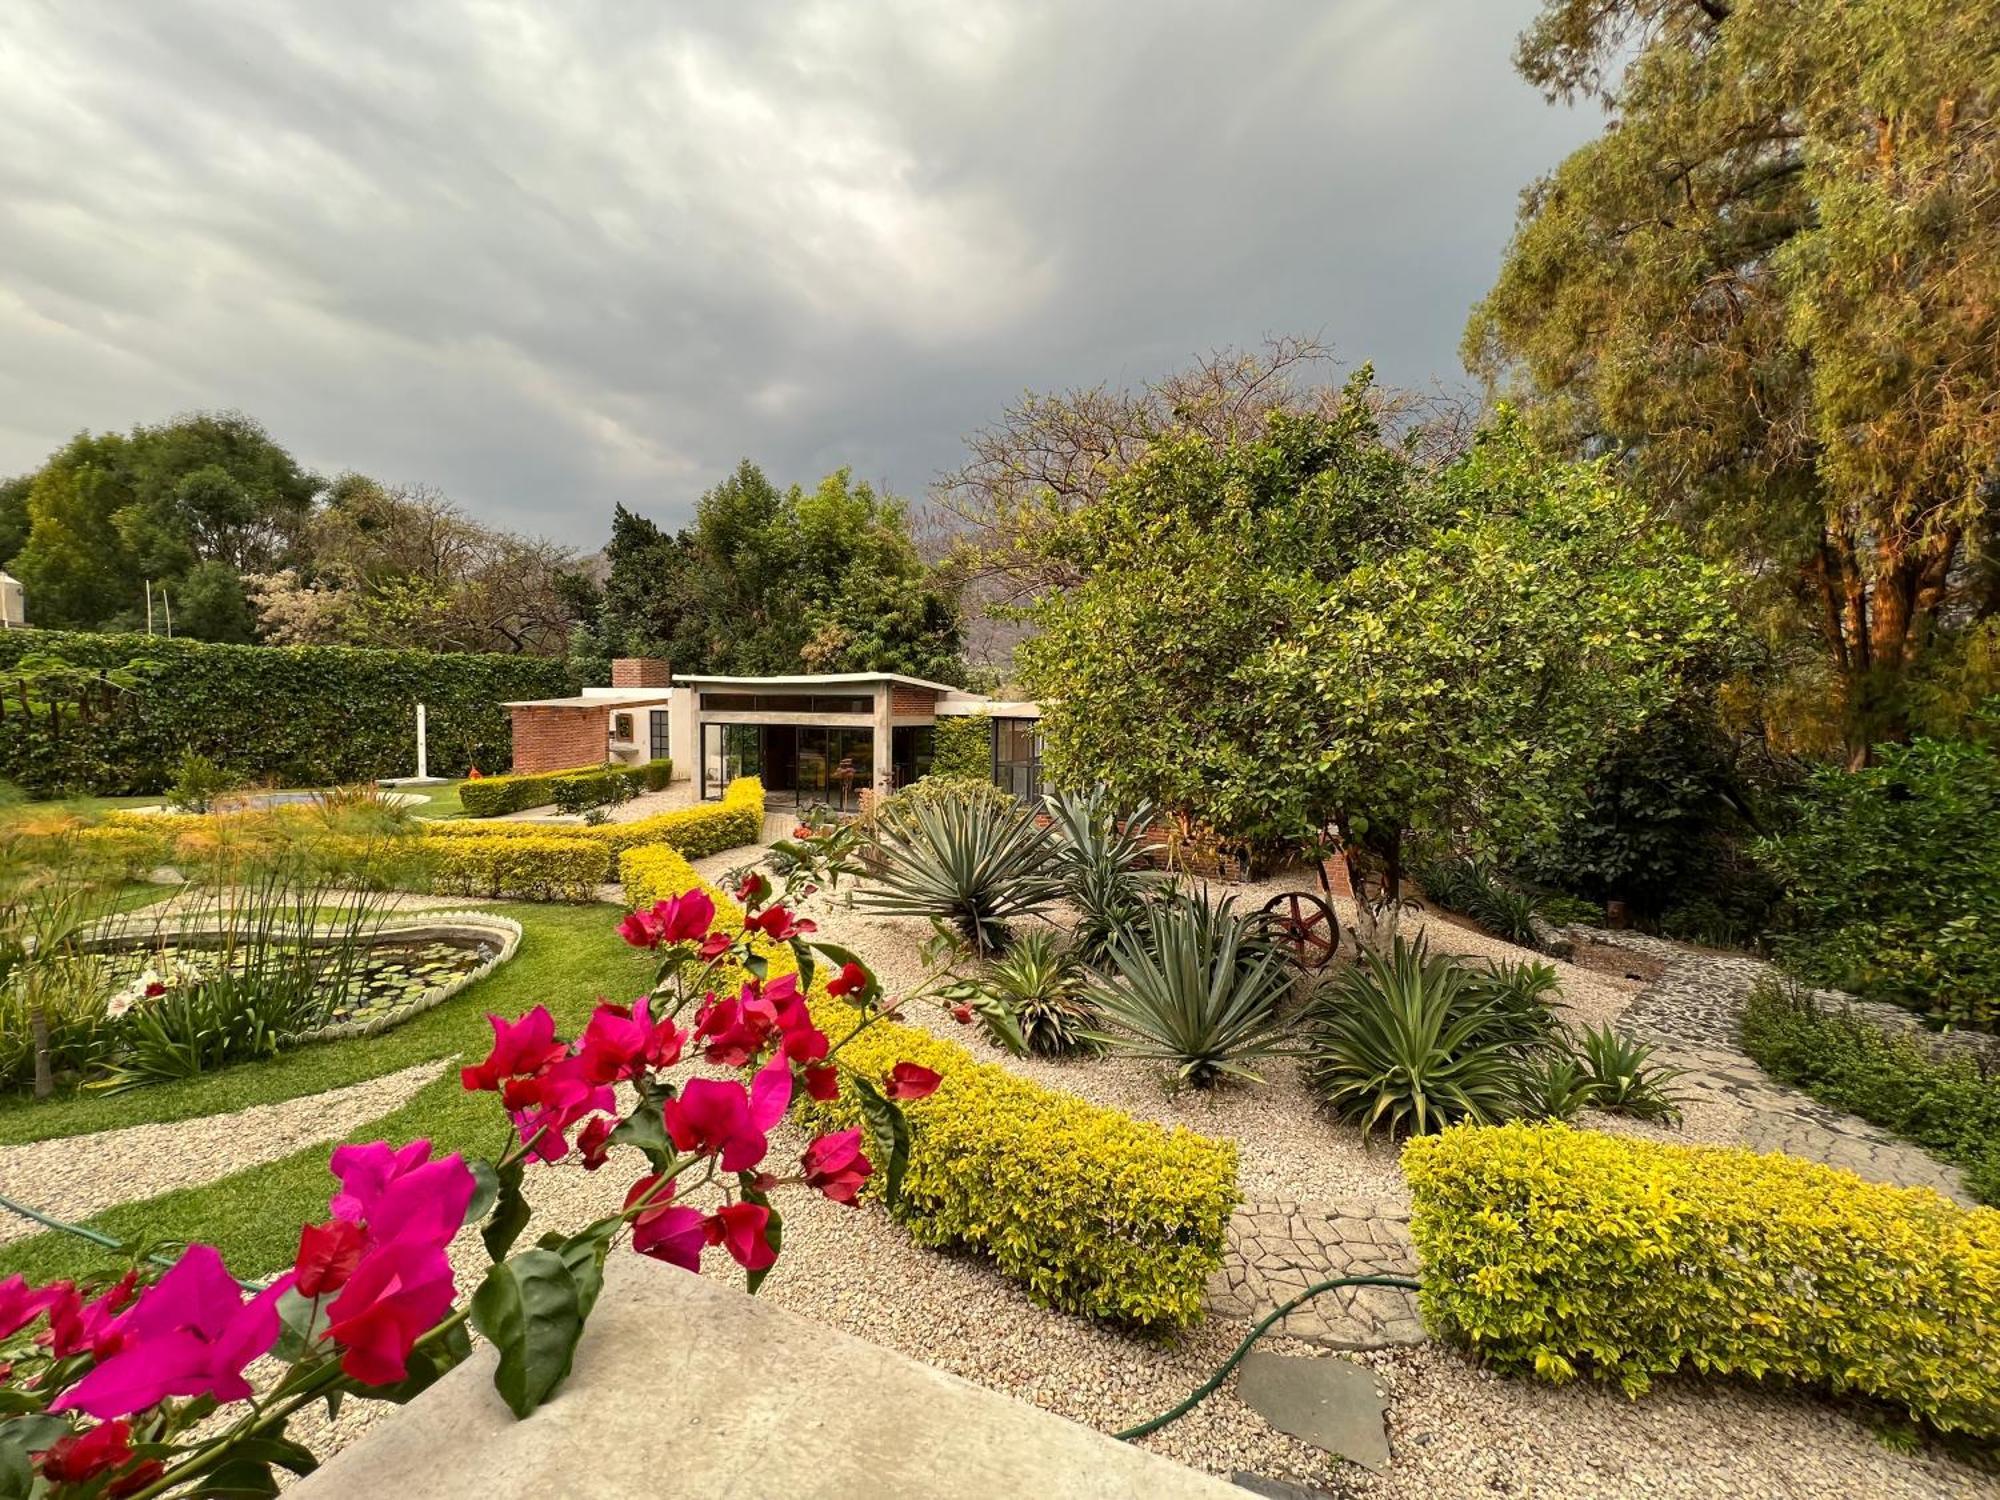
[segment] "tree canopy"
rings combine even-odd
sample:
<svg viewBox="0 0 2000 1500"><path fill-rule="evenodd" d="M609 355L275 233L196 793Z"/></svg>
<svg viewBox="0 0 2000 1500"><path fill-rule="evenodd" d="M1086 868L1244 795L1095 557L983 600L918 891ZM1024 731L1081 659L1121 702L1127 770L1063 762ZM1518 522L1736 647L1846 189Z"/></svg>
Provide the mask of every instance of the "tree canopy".
<svg viewBox="0 0 2000 1500"><path fill-rule="evenodd" d="M1539 428L1573 451L1611 452L1648 497L1745 562L1790 626L1815 636L1834 681L1850 754L1906 728L1908 678L1968 618L1992 613L2000 407L2000 2L1955 0L1549 0L1516 56L1522 75L1555 98L1597 97L1615 125L1528 189L1499 280L1471 317L1467 362L1528 400Z"/></svg>
<svg viewBox="0 0 2000 1500"><path fill-rule="evenodd" d="M1043 700L1046 772L1054 784L1108 783L1123 799L1149 798L1182 819L1254 847L1337 833L1358 863L1370 857L1393 884L1405 831L1478 829L1514 844L1550 827L1602 746L1665 705L1730 628L1724 577L1612 481L1605 465L1553 459L1514 417L1505 414L1458 460L1432 473L1383 440L1364 370L1331 414L1268 413L1259 432L1214 443L1200 433L1167 434L1047 531L1043 545L1080 580L1032 607L1041 632L1019 648L1028 687Z"/></svg>

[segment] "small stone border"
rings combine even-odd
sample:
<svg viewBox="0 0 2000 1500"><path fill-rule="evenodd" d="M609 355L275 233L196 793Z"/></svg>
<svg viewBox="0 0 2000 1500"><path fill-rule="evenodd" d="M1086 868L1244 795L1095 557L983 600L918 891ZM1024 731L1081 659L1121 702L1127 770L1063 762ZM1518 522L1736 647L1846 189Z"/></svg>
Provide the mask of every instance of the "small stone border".
<svg viewBox="0 0 2000 1500"><path fill-rule="evenodd" d="M452 998L514 956L524 935L519 921L496 913L468 909L423 913L421 922L379 927L372 935L375 941L461 938L470 930L498 942L495 954L475 967L390 1008L366 1018L332 1023L297 1034L291 1042L300 1045L329 1041L356 1039L379 1035ZM88 944L135 935L126 918L116 917L81 939ZM187 934L221 933L228 925L220 919L179 930ZM299 937L302 930L289 924L276 924L271 930L276 937ZM302 935L311 937L316 929L305 928Z"/></svg>

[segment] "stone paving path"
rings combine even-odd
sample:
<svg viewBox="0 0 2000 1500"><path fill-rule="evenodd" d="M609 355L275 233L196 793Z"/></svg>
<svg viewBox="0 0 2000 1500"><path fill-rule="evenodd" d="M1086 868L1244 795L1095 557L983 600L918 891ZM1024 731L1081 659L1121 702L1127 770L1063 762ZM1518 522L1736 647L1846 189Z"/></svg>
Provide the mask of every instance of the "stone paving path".
<svg viewBox="0 0 2000 1500"><path fill-rule="evenodd" d="M1240 1208L1230 1224L1224 1263L1209 1285L1211 1309L1225 1315L1262 1317L1316 1282L1348 1275L1416 1276L1416 1263L1410 1241L1408 1205L1385 1199L1350 1199L1314 1209L1286 1203L1252 1203ZM1287 1315L1275 1331L1334 1348L1367 1349L1422 1342L1425 1337L1414 1294L1389 1288L1359 1287L1325 1292Z"/></svg>

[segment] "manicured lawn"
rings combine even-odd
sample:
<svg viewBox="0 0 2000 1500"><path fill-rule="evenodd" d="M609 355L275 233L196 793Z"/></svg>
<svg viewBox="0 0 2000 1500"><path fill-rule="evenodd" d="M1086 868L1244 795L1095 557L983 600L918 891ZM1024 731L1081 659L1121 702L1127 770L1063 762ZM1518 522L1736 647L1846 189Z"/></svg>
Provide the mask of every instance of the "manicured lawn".
<svg viewBox="0 0 2000 1500"><path fill-rule="evenodd" d="M188 1120L190 1130L207 1130L200 1117L324 1091L446 1056L483 1056L490 1040L488 1011L512 1016L537 1004L547 1004L566 1033L578 1029L599 996L629 1000L652 979L651 957L628 947L616 936L612 906L505 905L494 908L523 922L524 940L515 958L460 996L383 1037L309 1047L271 1062L232 1069L211 1077L104 1098L72 1097L37 1105L17 1095L0 1105L0 1144L39 1140L150 1121ZM295 1251L299 1224L322 1217L331 1180L325 1166L329 1146L320 1145L211 1183L120 1206L89 1222L105 1231L125 1238L199 1240L219 1246L239 1274L259 1275L287 1262ZM355 1133L359 1140L429 1138L442 1149L493 1154L505 1136L494 1096L465 1094L454 1066L395 1111ZM77 1272L103 1263L103 1252L69 1235L45 1234L0 1248L0 1276L21 1270L33 1278Z"/></svg>
<svg viewBox="0 0 2000 1500"><path fill-rule="evenodd" d="M136 807L160 805L167 800L164 793L128 796L97 796L81 794L59 798L41 799L24 798L0 803L0 815L28 816L58 812L87 816ZM398 789L425 799L426 805L412 808L419 816L433 818L457 818L465 815L458 795L464 780L456 780L437 787L414 787ZM314 788L283 788L282 791L310 791Z"/></svg>

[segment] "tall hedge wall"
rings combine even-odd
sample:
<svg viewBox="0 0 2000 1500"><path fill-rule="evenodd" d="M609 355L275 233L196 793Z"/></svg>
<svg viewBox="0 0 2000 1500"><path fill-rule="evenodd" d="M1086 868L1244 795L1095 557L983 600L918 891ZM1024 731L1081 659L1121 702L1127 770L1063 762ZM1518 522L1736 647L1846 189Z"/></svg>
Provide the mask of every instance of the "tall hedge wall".
<svg viewBox="0 0 2000 1500"><path fill-rule="evenodd" d="M510 760L510 726L501 701L565 694L573 689L563 661L539 657L334 648L217 645L132 634L92 634L29 630L0 633L0 673L28 652L49 652L84 666L112 668L149 660L159 667L111 720L52 739L45 720L32 724L11 710L0 734L0 777L39 791L71 790L108 794L153 793L167 785L182 754L196 751L233 770L288 786L339 784L414 771L414 707L426 703L432 774L462 776L471 763L503 768Z"/></svg>

